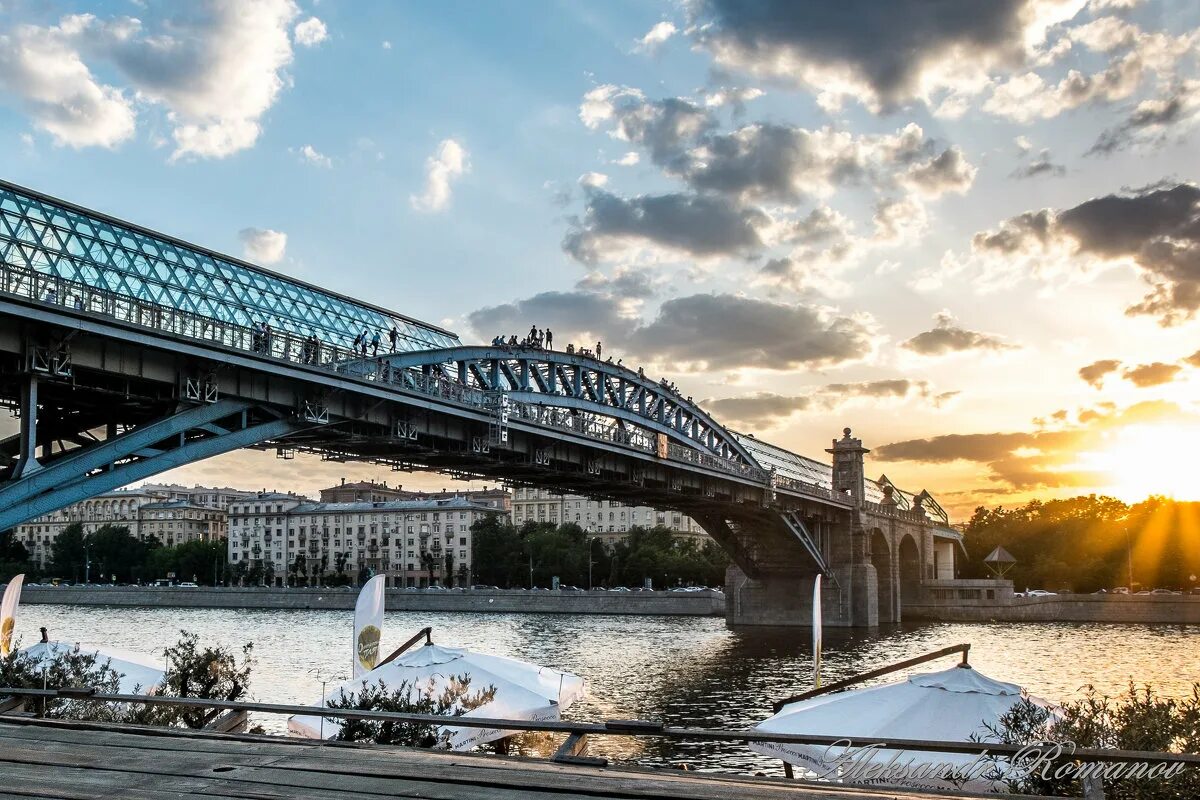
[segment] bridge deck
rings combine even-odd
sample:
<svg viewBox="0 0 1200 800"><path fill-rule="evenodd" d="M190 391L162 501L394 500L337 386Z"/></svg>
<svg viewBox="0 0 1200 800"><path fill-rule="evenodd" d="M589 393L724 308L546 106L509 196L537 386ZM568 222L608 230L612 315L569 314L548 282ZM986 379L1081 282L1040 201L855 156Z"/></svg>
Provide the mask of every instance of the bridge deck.
<svg viewBox="0 0 1200 800"><path fill-rule="evenodd" d="M783 780L641 769L580 767L527 759L444 753L396 748L319 745L303 740L22 719L0 720L0 798L121 798L125 800L157 800L161 798L307 798L331 800L371 797L429 798L435 800L557 800L561 798L671 798L797 800L932 800L952 795L805 785Z"/></svg>

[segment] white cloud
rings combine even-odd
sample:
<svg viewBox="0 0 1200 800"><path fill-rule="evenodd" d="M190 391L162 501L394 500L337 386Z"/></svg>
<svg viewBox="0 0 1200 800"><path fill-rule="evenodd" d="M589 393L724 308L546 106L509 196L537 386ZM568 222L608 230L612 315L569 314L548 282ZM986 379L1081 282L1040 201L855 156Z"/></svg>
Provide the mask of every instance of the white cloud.
<svg viewBox="0 0 1200 800"><path fill-rule="evenodd" d="M596 172L586 172L579 179L579 185L586 187L602 187L606 185L608 181L608 176L602 173Z"/></svg>
<svg viewBox="0 0 1200 800"><path fill-rule="evenodd" d="M419 195L410 195L410 202L413 208L419 211L430 212L442 211L448 207L451 199L451 183L470 170L468 151L455 139L445 139L439 145L435 154L426 160L426 180L423 192Z"/></svg>
<svg viewBox="0 0 1200 800"><path fill-rule="evenodd" d="M253 146L261 132L261 120L289 82L285 70L294 57L288 29L300 12L293 0L261 0L252 4L236 0L207 0L166 7L176 13L155 23L152 29L135 17L99 18L90 14L64 16L56 27L17 26L12 33L0 35L0 88L17 96L37 126L49 132L60 145L111 147L132 136L137 122L134 107L121 88L100 84L93 76L87 60L108 62L125 79L139 102L164 108L175 145L171 160L187 157L220 158ZM309 41L315 35L314 26L300 23Z"/></svg>
<svg viewBox="0 0 1200 800"><path fill-rule="evenodd" d="M89 15L63 17L58 26L44 27L18 25L9 34L0 34L0 90L15 97L38 128L50 134L56 144L78 148L96 146L112 148L134 135L136 115L132 103L118 88L98 82L82 59L77 49L78 36L95 20Z"/></svg>
<svg viewBox="0 0 1200 800"><path fill-rule="evenodd" d="M677 32L676 26L668 21L661 21L653 26L637 43L635 50L639 52L654 53L669 39Z"/></svg>
<svg viewBox="0 0 1200 800"><path fill-rule="evenodd" d="M315 16L296 24L293 32L296 43L301 46L310 47L316 46L328 38L328 32L325 23Z"/></svg>
<svg viewBox="0 0 1200 800"><path fill-rule="evenodd" d="M243 245L244 256L247 260L258 264L269 265L277 263L284 258L288 234L270 229L245 228L239 232L239 238Z"/></svg>
<svg viewBox="0 0 1200 800"><path fill-rule="evenodd" d="M639 153L635 151L631 151L624 154L623 156L612 163L623 166L632 166L638 164L640 159Z"/></svg>
<svg viewBox="0 0 1200 800"><path fill-rule="evenodd" d="M319 167L328 168L332 168L332 160L327 156L321 153L309 144L305 144L297 150L289 150L296 153L303 162Z"/></svg>
<svg viewBox="0 0 1200 800"><path fill-rule="evenodd" d="M392 43L388 40L384 40L382 43L382 48L386 50L392 49Z"/></svg>

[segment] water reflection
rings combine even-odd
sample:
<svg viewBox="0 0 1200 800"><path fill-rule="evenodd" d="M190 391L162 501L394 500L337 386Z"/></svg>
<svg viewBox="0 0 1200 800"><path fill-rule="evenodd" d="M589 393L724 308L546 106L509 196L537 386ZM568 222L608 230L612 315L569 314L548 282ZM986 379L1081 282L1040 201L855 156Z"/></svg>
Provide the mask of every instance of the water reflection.
<svg viewBox="0 0 1200 800"><path fill-rule="evenodd" d="M810 633L802 629L726 629L722 620L711 618L389 612L385 619L383 649L387 653L421 627L433 624L435 641L520 658L578 673L588 680L590 698L569 709L569 718L585 720L644 718L682 726L737 728L750 726L769 716L772 702L812 686ZM827 681L960 642L972 643L971 662L997 679L1020 683L1037 694L1056 699L1075 697L1088 682L1109 693L1120 692L1130 681L1154 683L1164 695L1183 696L1200 676L1200 627L1169 626L1043 624L934 624L885 628L877 631L826 629L824 675ZM200 634L201 640L235 647L252 640L257 661L251 694L267 702L310 703L321 694L317 672L329 678L349 675L351 612L194 609L129 609L62 606L25 606L18 620L18 632L26 644L36 641L40 624L50 628L52 636L157 653L175 641L181 628ZM650 765L687 764L691 769L779 772L779 762L754 754L738 744L611 738L592 742L590 753ZM552 748L554 740L535 736L527 746L540 753ZM283 719L266 717L260 721L273 733L285 730Z"/></svg>

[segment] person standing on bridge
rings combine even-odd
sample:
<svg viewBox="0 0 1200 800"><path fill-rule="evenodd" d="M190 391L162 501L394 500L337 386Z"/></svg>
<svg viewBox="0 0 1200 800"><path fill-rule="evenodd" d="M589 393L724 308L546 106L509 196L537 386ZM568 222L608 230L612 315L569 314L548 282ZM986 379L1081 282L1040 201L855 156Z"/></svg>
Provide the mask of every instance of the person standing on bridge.
<svg viewBox="0 0 1200 800"><path fill-rule="evenodd" d="M553 350L553 335L551 330L548 327L545 332L545 345L547 350Z"/></svg>
<svg viewBox="0 0 1200 800"><path fill-rule="evenodd" d="M536 325L532 325L528 337L528 342L532 345L536 343L537 335L537 330Z"/></svg>
<svg viewBox="0 0 1200 800"><path fill-rule="evenodd" d="M598 341L595 348L595 359L600 360L602 356L602 342Z"/></svg>
<svg viewBox="0 0 1200 800"><path fill-rule="evenodd" d="M390 351L394 353L396 350L398 337L399 333L397 327L393 324L389 332Z"/></svg>
<svg viewBox="0 0 1200 800"><path fill-rule="evenodd" d="M363 359L366 357L369 340L369 333L368 329L364 327L359 340L359 347L360 355Z"/></svg>
<svg viewBox="0 0 1200 800"><path fill-rule="evenodd" d="M378 329L374 334L371 340L372 350L372 357L378 357L378 352L381 345L381 337Z"/></svg>

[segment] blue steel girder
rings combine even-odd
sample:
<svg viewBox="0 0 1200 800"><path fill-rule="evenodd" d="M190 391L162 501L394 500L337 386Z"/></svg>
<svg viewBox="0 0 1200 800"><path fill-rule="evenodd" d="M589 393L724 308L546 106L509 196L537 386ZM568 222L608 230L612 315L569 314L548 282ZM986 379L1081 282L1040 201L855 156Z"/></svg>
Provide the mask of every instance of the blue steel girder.
<svg viewBox="0 0 1200 800"><path fill-rule="evenodd" d="M72 504L183 465L285 436L300 430L300 423L291 419L276 419L233 430L221 435L181 442L179 446L156 455L119 465L95 474L76 474L67 482L15 505L0 504L0 529L6 529Z"/></svg>
<svg viewBox="0 0 1200 800"><path fill-rule="evenodd" d="M190 408L165 418L144 425L106 441L71 453L22 478L0 485L0 509L5 509L81 476L106 467L121 459L137 454L156 444L247 410L251 404L231 399L224 399L215 403Z"/></svg>
<svg viewBox="0 0 1200 800"><path fill-rule="evenodd" d="M679 443L754 467L760 467L755 459L732 434L694 403L670 391L662 385L624 367L580 356L542 349L481 346L466 346L444 349L383 355L393 369L420 369L426 376L432 372L457 374L461 382L488 391L508 392L515 400L587 411L642 426L667 435Z"/></svg>

